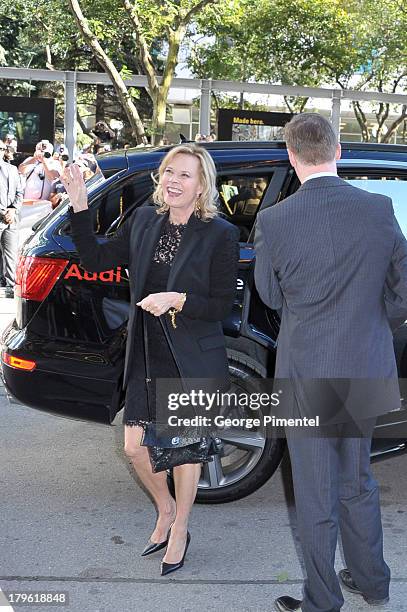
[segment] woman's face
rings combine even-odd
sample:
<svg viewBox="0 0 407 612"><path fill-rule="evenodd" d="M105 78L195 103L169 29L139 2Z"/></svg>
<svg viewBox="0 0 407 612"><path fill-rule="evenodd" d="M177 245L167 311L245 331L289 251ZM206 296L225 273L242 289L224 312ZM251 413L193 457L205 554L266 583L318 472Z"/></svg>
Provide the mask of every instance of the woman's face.
<svg viewBox="0 0 407 612"><path fill-rule="evenodd" d="M202 191L202 187L200 177L200 160L195 156L183 153L179 153L171 160L164 170L161 181L164 199L165 203L172 207L179 209L185 209L195 206L195 203Z"/></svg>

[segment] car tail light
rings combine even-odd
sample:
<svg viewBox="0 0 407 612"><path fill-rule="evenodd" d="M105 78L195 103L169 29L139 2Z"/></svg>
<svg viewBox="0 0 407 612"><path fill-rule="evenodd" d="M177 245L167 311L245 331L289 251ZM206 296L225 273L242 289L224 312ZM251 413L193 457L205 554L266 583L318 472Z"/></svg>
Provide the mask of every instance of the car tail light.
<svg viewBox="0 0 407 612"><path fill-rule="evenodd" d="M29 300L40 301L44 300L48 295L66 266L69 260L65 259L57 259L28 256L21 256L19 260L16 272L15 289L15 295Z"/></svg>
<svg viewBox="0 0 407 612"><path fill-rule="evenodd" d="M19 358L11 355L3 351L2 355L2 359L4 363L14 368L23 370L28 371L33 371L36 366L36 362L34 361Z"/></svg>

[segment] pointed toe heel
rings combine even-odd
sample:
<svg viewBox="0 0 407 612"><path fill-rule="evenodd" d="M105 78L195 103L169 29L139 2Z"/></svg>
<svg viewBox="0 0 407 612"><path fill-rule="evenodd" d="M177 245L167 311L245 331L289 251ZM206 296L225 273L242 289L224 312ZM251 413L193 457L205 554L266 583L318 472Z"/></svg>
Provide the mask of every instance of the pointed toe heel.
<svg viewBox="0 0 407 612"><path fill-rule="evenodd" d="M150 542L146 545L141 554L142 557L147 556L154 553L159 551L166 547L168 543L168 539L160 543L154 543Z"/></svg>
<svg viewBox="0 0 407 612"><path fill-rule="evenodd" d="M144 557L159 551L166 547L168 544L169 539L172 525L171 526L168 532L166 540L160 543L156 543L148 542L141 554L142 557Z"/></svg>
<svg viewBox="0 0 407 612"><path fill-rule="evenodd" d="M185 558L189 545L191 538L189 531L188 530L187 535L186 544L182 558L179 562L175 563L169 563L162 561L161 564L161 576L164 576L177 570L183 567Z"/></svg>

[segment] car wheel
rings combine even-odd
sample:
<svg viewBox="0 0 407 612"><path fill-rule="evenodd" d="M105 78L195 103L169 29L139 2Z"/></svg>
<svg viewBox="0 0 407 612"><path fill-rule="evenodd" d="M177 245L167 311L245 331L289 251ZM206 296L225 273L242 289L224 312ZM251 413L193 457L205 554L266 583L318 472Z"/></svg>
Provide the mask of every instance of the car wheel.
<svg viewBox="0 0 407 612"><path fill-rule="evenodd" d="M286 445L284 438L266 438L264 427L248 429L229 428L217 433L224 445L224 456L214 456L213 461L204 464L198 487L196 502L201 503L225 503L244 498L258 489L273 475L281 461ZM236 357L229 361L229 369L232 380L232 390L239 390L249 393L259 393L259 374L245 363L241 363ZM260 411L256 410L255 414L251 410L249 415L258 417ZM174 490L171 476L169 476L170 489Z"/></svg>

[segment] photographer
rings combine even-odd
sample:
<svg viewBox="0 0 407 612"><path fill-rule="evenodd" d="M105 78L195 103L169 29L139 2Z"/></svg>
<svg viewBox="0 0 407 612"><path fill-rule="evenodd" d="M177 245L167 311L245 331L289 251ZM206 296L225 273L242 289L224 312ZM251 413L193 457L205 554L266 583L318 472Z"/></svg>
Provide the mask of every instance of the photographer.
<svg viewBox="0 0 407 612"><path fill-rule="evenodd" d="M52 158L55 164L55 168L58 170L59 174L57 180L63 172L69 160L69 153L67 147L63 144L59 144L55 149Z"/></svg>
<svg viewBox="0 0 407 612"><path fill-rule="evenodd" d="M105 121L98 121L95 126L90 132L90 135L94 137L93 148L93 152L96 156L99 153L103 153L107 151L111 151L112 147L111 143L114 139L115 135L114 131L109 127Z"/></svg>
<svg viewBox="0 0 407 612"><path fill-rule="evenodd" d="M0 249L1 253L0 262L0 284L5 287L4 292L5 297L14 297L14 287L18 245L18 211L21 206L23 198L23 191L21 183L21 179L16 167L6 162L4 158L7 150L6 144L0 139Z"/></svg>
<svg viewBox="0 0 407 612"><path fill-rule="evenodd" d="M60 176L60 164L52 158L53 152L53 145L47 140L42 140L36 146L34 155L28 158L18 166L18 170L25 178L24 201L27 203L32 203L41 200L49 200L52 182Z"/></svg>
<svg viewBox="0 0 407 612"><path fill-rule="evenodd" d="M84 181L88 180L95 174L100 171L95 158L92 154L79 154L74 161L81 170ZM64 186L59 177L53 182L49 198L53 209L56 208L66 195L66 191ZM67 164L67 159L62 159L61 163L62 165L62 170L64 170Z"/></svg>

